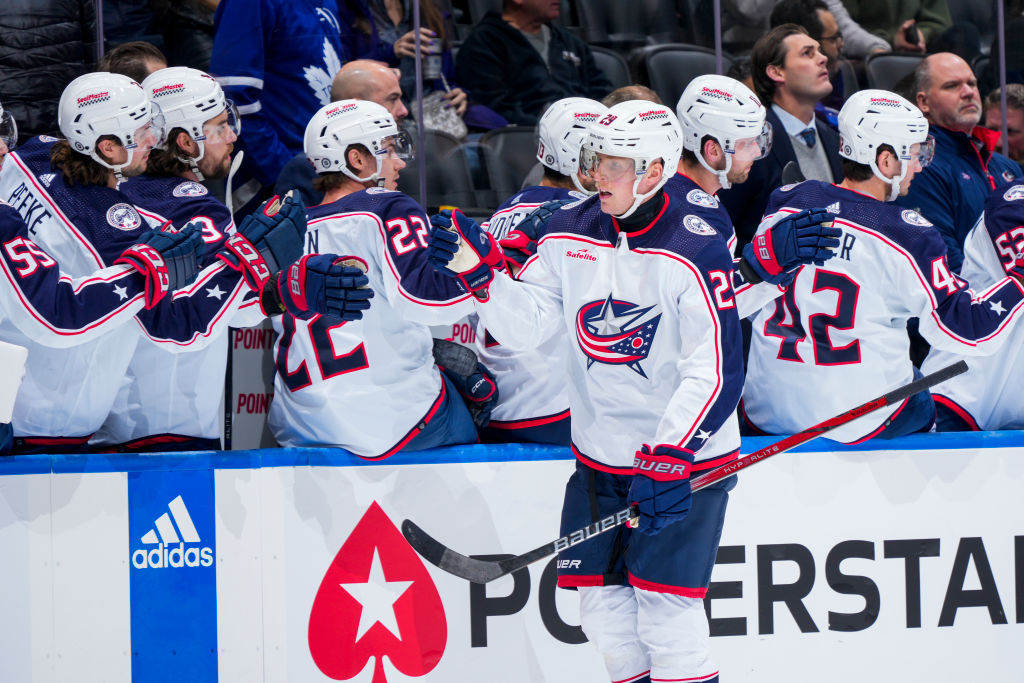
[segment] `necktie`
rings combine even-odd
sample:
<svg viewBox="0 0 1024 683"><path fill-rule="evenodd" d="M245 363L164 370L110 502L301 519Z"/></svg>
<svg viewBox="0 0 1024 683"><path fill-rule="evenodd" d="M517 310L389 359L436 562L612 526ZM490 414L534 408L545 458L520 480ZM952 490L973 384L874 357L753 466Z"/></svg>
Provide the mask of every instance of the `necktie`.
<svg viewBox="0 0 1024 683"><path fill-rule="evenodd" d="M809 148L814 148L816 141L816 132L814 128L809 127L799 132L798 135Z"/></svg>

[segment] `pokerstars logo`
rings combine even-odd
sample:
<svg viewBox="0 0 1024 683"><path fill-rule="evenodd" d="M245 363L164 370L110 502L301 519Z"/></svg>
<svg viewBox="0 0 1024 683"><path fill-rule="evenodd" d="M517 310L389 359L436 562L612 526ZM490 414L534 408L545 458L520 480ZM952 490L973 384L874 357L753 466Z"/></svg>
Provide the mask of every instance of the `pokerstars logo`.
<svg viewBox="0 0 1024 683"><path fill-rule="evenodd" d="M213 566L213 549L208 546L201 546L201 539L181 495L179 495L168 504L168 511L156 518L154 525L140 540L144 547L134 550L131 555L132 565L137 569L191 568Z"/></svg>
<svg viewBox="0 0 1024 683"><path fill-rule="evenodd" d="M348 680L358 675L374 657L373 683L387 683L383 661L385 657L402 674L415 677L424 676L435 668L444 653L447 642L447 622L441 598L424 564L380 506L374 501L363 515L330 564L316 594L309 618L308 641L311 656L320 671L333 680Z"/></svg>

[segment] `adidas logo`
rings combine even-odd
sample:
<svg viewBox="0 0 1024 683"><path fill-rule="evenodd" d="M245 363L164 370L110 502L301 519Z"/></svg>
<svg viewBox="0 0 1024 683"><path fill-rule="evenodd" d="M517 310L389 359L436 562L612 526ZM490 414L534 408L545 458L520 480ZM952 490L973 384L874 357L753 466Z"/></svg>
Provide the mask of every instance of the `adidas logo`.
<svg viewBox="0 0 1024 683"><path fill-rule="evenodd" d="M154 522L155 527L142 536L141 542L148 546L156 546L149 549L141 548L132 552L132 565L138 569L156 568L208 567L213 565L213 549L207 546L199 547L192 545L187 548L186 544L199 544L201 540L183 500L180 494L168 504L169 512L161 515Z"/></svg>
<svg viewBox="0 0 1024 683"><path fill-rule="evenodd" d="M49 187L53 180L55 179L56 175L55 173L47 173L39 176L39 180L43 183L44 186Z"/></svg>
<svg viewBox="0 0 1024 683"><path fill-rule="evenodd" d="M840 202L838 201L826 207L826 211L833 214L840 214Z"/></svg>

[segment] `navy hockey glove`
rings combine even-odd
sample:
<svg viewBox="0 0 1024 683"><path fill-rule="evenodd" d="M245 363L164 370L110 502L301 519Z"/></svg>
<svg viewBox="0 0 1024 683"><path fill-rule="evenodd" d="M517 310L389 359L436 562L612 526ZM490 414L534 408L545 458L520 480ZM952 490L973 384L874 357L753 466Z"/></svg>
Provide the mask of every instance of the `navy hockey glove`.
<svg viewBox="0 0 1024 683"><path fill-rule="evenodd" d="M487 288L494 276L494 270L504 270L504 261L501 250L492 235L482 230L478 224L457 209L453 211L446 210L431 217L432 229L430 233L427 255L428 260L435 270L459 279L465 289L481 300L487 300Z"/></svg>
<svg viewBox="0 0 1024 683"><path fill-rule="evenodd" d="M651 447L645 444L634 456L633 476L628 493L628 499L638 512L637 532L648 534L655 534L670 524L684 520L690 509L691 497L690 476L695 455L688 450L665 445Z"/></svg>
<svg viewBox="0 0 1024 683"><path fill-rule="evenodd" d="M492 374L480 363L475 353L470 348L445 340L433 339L433 353L435 362L463 398L477 428L482 429L489 423L492 412L498 401L498 390Z"/></svg>
<svg viewBox="0 0 1024 683"><path fill-rule="evenodd" d="M300 201L289 193L282 199L276 195L263 203L256 212L246 217L238 227L238 232L227 239L223 250L217 255L231 267L242 272L248 285L255 291L260 291L267 280L273 275L302 256L306 229L306 212Z"/></svg>
<svg viewBox="0 0 1024 683"><path fill-rule="evenodd" d="M544 234L548 222L555 211L567 204L578 201L577 199L551 200L542 204L531 213L526 216L503 238L498 241L510 272L522 267L528 259L536 253L539 237Z"/></svg>
<svg viewBox="0 0 1024 683"><path fill-rule="evenodd" d="M368 286L369 281L359 260L349 257L339 257L333 254L314 254L304 256L274 277L265 285L260 298L261 310L269 316L287 312L299 319L308 320L319 314L345 321L362 319L362 312L370 307L370 300L375 294Z"/></svg>
<svg viewBox="0 0 1024 683"><path fill-rule="evenodd" d="M168 222L158 230L154 229L143 236L138 243L128 248L115 260L114 264L127 264L137 269L145 278L145 308L150 309L157 305L164 296L191 283L199 272L199 261L204 249L202 235L203 225L197 222L191 222L178 232Z"/></svg>
<svg viewBox="0 0 1024 683"><path fill-rule="evenodd" d="M790 271L807 264L821 265L834 254L831 250L838 247L841 230L833 226L831 214L824 209L804 209L781 219L767 230L755 236L752 242L744 246L741 272L746 280L753 282L764 281L776 284L786 282ZM755 273L757 277L751 277L747 267Z"/></svg>

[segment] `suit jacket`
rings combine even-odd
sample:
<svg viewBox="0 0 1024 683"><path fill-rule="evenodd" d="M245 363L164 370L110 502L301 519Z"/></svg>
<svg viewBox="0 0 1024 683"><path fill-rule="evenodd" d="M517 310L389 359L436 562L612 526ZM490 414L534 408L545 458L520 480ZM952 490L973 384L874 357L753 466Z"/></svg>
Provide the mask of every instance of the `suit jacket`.
<svg viewBox="0 0 1024 683"><path fill-rule="evenodd" d="M730 214L736 233L738 250L751 240L762 218L770 193L781 186L782 170L789 161L797 161L789 135L770 105L767 109L766 120L771 124L774 134L773 145L768 156L754 163L746 181L727 190L720 190L718 196ZM823 144L836 183L842 179L842 167L839 155L839 133L823 121L817 118L815 122L819 144Z"/></svg>

